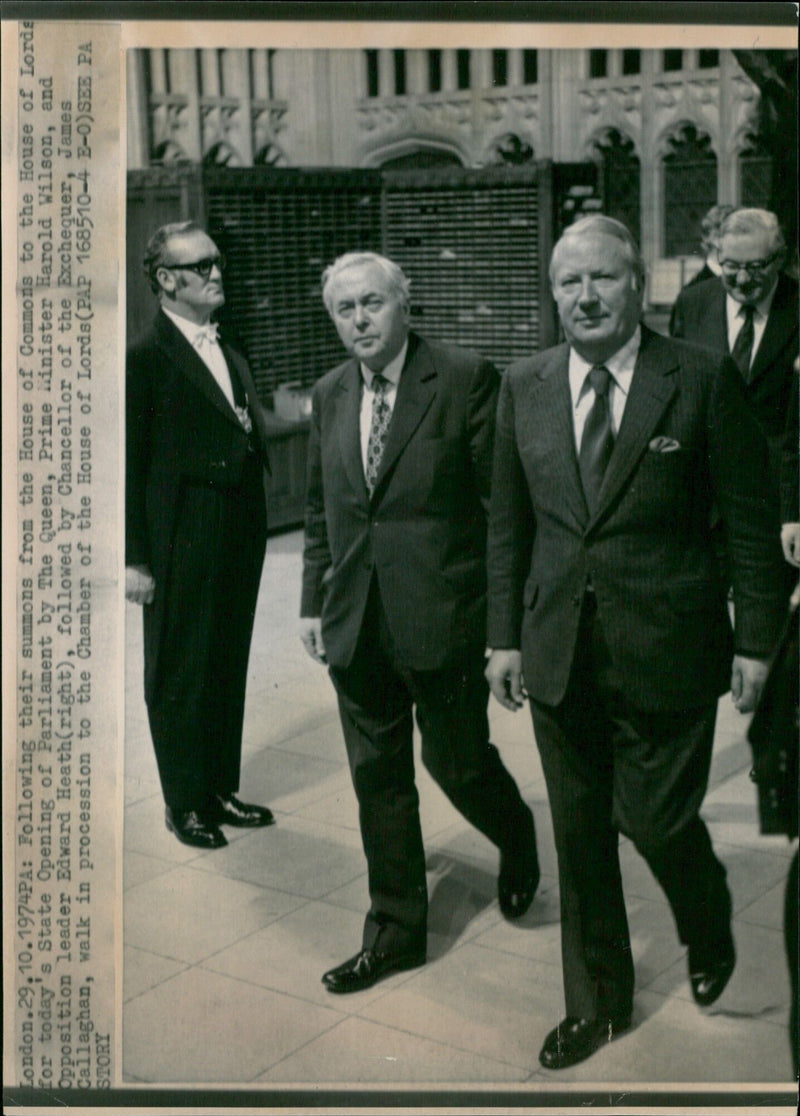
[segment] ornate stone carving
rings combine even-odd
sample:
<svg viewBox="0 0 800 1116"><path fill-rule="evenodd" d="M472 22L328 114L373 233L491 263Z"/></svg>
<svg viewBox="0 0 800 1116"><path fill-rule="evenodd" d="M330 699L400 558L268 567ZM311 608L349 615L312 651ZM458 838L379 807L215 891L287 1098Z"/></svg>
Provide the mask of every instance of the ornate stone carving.
<svg viewBox="0 0 800 1116"><path fill-rule="evenodd" d="M426 128L441 128L451 133L455 131L468 132L472 125L472 101L470 93L455 92L408 97L370 98L358 102L356 109L359 132L380 133L406 132L415 126Z"/></svg>
<svg viewBox="0 0 800 1116"><path fill-rule="evenodd" d="M150 156L154 161L174 163L188 161L185 140L188 129L188 98L179 94L152 94L149 99L150 127L152 147Z"/></svg>
<svg viewBox="0 0 800 1116"><path fill-rule="evenodd" d="M631 135L637 139L641 136L642 120L642 87L640 77L627 80L604 81L601 85L596 79L585 84L578 90L578 105L580 117L581 150L590 153L599 135L612 130Z"/></svg>
<svg viewBox="0 0 800 1116"><path fill-rule="evenodd" d="M715 151L719 145L719 122L720 118L719 95L719 79L715 75L703 79L699 78L691 79L679 77L653 83L655 111L653 134L662 137L659 146L662 154L669 149L669 136L686 123L693 123L698 131L710 135Z"/></svg>
<svg viewBox="0 0 800 1116"><path fill-rule="evenodd" d="M277 142L277 136L287 127L288 103L284 101L259 101L251 102L251 124L252 146L255 163L266 165L283 165L286 161L284 152Z"/></svg>

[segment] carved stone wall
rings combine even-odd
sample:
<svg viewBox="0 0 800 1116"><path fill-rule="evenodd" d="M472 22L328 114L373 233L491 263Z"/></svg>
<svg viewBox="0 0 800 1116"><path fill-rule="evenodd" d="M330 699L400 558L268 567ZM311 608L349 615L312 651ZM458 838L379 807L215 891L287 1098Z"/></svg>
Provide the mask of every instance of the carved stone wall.
<svg viewBox="0 0 800 1116"><path fill-rule="evenodd" d="M471 166L549 159L559 163L596 159L598 144L613 131L631 142L638 159L642 248L647 259L656 260L665 253L664 160L676 135L688 124L709 138L717 163L718 202L737 204L741 201L741 157L757 127L759 94L730 51L719 51L719 66L701 69L697 51L684 51L684 70L663 72L662 51L641 50L641 73L622 73L621 51L609 51L608 77L589 78L588 50L537 51L536 83L526 85L523 50L507 50L507 86L493 85L492 50L470 51L469 88L456 88L462 82L455 51L441 50L437 92L425 91L429 78L427 51L407 51L403 95L396 95L395 51L378 50L369 97L366 51L166 50L133 51L128 63L128 131L130 167L185 161L241 165L374 167L404 159L455 161Z"/></svg>

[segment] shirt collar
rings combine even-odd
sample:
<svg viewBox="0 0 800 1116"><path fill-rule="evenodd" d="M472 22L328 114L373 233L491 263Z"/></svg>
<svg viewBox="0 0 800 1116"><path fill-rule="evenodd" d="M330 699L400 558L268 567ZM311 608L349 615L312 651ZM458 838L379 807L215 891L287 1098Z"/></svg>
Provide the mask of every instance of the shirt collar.
<svg viewBox="0 0 800 1116"><path fill-rule="evenodd" d="M771 291L755 305L754 322L766 321L777 289L777 280ZM743 305L726 292L726 310L728 326L731 327L735 321L739 321Z"/></svg>
<svg viewBox="0 0 800 1116"><path fill-rule="evenodd" d="M186 318L175 313L162 304L161 309L164 314L172 321L185 337L194 345L199 334L204 333L208 326L214 323L209 322L202 324L195 323Z"/></svg>
<svg viewBox="0 0 800 1116"><path fill-rule="evenodd" d="M408 348L408 339L407 337L400 351L392 361L384 368L380 374L392 384L396 387L399 381L405 361ZM360 366L362 377L368 389L372 389L372 383L375 373L368 368L362 363Z"/></svg>
<svg viewBox="0 0 800 1116"><path fill-rule="evenodd" d="M602 362L609 371L616 386L626 395L628 394L641 342L641 327L637 326L632 336L612 357ZM574 349L570 348L569 361L569 382L573 408L577 406L585 391L590 389L587 380L588 373L594 365L583 358Z"/></svg>

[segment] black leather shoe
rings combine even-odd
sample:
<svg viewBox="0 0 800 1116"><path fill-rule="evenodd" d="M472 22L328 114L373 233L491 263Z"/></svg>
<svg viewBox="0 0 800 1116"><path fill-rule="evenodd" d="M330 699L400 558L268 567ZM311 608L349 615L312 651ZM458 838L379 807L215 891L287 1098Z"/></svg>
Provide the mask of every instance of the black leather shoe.
<svg viewBox="0 0 800 1116"><path fill-rule="evenodd" d="M724 990L729 981L735 966L735 952L732 941L728 950L716 960L705 965L695 967L690 959L690 982L693 996L696 1003L701 1006L709 1006L717 1000Z"/></svg>
<svg viewBox="0 0 800 1116"><path fill-rule="evenodd" d="M347 993L359 991L369 988L379 980L393 972L398 972L422 966L426 960L426 953L424 949L400 954L381 952L365 948L349 960L325 973L321 980L331 993Z"/></svg>
<svg viewBox="0 0 800 1116"><path fill-rule="evenodd" d="M227 845L227 840L218 827L196 811L174 812L167 806L165 813L166 828L171 832L183 843L191 846L210 849L217 848Z"/></svg>
<svg viewBox="0 0 800 1116"><path fill-rule="evenodd" d="M257 827L273 825L275 818L271 811L266 807L240 802L233 794L225 796L216 796L217 807L215 811L214 821L218 824L224 824L241 827Z"/></svg>
<svg viewBox="0 0 800 1116"><path fill-rule="evenodd" d="M522 854L501 853L498 881L498 901L501 912L508 919L517 919L523 916L530 907L540 880L540 872L536 847L535 842Z"/></svg>
<svg viewBox="0 0 800 1116"><path fill-rule="evenodd" d="M554 1070L566 1068L587 1059L598 1049L629 1028L631 1021L630 1016L612 1019L606 1017L591 1020L573 1017L567 1017L548 1035L539 1055L540 1062L545 1068Z"/></svg>

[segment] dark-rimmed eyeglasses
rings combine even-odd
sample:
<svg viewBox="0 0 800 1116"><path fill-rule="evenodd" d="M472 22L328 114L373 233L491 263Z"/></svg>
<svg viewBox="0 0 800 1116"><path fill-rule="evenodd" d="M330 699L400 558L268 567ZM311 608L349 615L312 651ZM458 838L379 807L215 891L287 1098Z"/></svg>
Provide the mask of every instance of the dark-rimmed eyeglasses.
<svg viewBox="0 0 800 1116"><path fill-rule="evenodd" d="M194 262L169 264L160 264L159 266L167 270L189 270L201 277L204 281L208 279L214 267L218 267L221 272L226 268L226 261L224 255L218 254L212 257L207 257Z"/></svg>
<svg viewBox="0 0 800 1116"><path fill-rule="evenodd" d="M720 266L723 273L727 276L732 277L736 276L739 272L744 271L751 277L756 277L764 273L780 254L775 252L768 257L762 260L756 260L743 263L732 260L724 260L720 261Z"/></svg>

